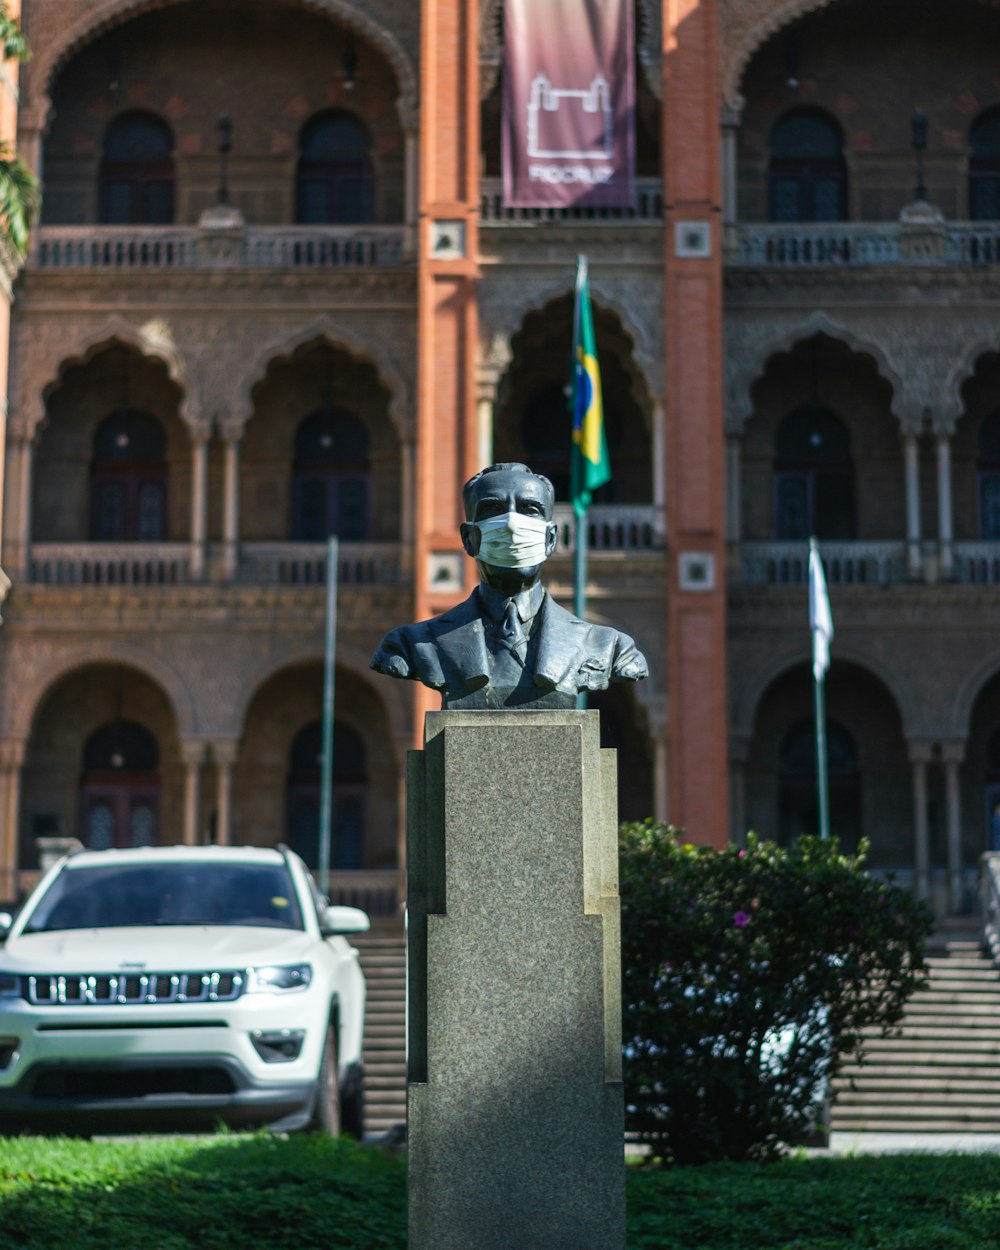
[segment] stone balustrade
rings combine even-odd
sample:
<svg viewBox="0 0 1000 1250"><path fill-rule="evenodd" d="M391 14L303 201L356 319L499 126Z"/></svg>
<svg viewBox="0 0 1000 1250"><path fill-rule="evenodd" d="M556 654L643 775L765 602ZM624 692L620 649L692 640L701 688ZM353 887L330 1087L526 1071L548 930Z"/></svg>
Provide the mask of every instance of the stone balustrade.
<svg viewBox="0 0 1000 1250"><path fill-rule="evenodd" d="M591 551L627 551L638 552L662 549L665 545L665 508L652 504L610 504L592 506L588 513L588 546ZM572 551L575 539L575 515L571 505L560 504L555 507L554 519L559 528L559 551L566 553Z"/></svg>
<svg viewBox="0 0 1000 1250"><path fill-rule="evenodd" d="M51 270L96 269L100 270L207 269L226 267L311 270L397 266L403 262L404 230L402 226L254 226L221 233L195 226L86 226L42 226L34 232L28 268Z"/></svg>
<svg viewBox="0 0 1000 1250"><path fill-rule="evenodd" d="M853 584L883 586L906 580L906 545L901 542L824 542L821 547L827 581L832 584L847 585ZM749 585L804 584L808 582L808 544L804 542L742 542L740 546L740 580Z"/></svg>
<svg viewBox="0 0 1000 1250"><path fill-rule="evenodd" d="M276 542L272 543L245 543L240 546L239 580L245 583L295 585L323 584L326 580L327 545L323 543ZM339 580L341 585L397 585L405 580L404 553L400 543L341 543L339 551Z"/></svg>
<svg viewBox="0 0 1000 1250"><path fill-rule="evenodd" d="M915 229L899 222L763 223L741 223L730 228L727 249L727 264L743 267L853 267L919 264L967 266L1000 264L1000 223L981 222L942 222L933 224L922 233L935 235L936 245L915 246Z"/></svg>
<svg viewBox="0 0 1000 1250"><path fill-rule="evenodd" d="M574 206L562 208L529 208L508 206L503 202L501 179L481 179L480 226L486 227L536 224L542 222L570 222L576 227L587 223L604 224L622 221L663 225L663 203L662 184L659 179L637 179L635 185L635 203L630 207L590 207Z"/></svg>
<svg viewBox="0 0 1000 1250"><path fill-rule="evenodd" d="M1000 584L1000 542L961 542L953 545L953 576L958 582L974 584Z"/></svg>
<svg viewBox="0 0 1000 1250"><path fill-rule="evenodd" d="M398 869L331 871L326 892L331 904L358 907L372 917L393 917L398 916L404 896L402 875Z"/></svg>
<svg viewBox="0 0 1000 1250"><path fill-rule="evenodd" d="M72 585L162 585L184 583L190 580L190 543L39 543L32 546L27 580L35 584Z"/></svg>

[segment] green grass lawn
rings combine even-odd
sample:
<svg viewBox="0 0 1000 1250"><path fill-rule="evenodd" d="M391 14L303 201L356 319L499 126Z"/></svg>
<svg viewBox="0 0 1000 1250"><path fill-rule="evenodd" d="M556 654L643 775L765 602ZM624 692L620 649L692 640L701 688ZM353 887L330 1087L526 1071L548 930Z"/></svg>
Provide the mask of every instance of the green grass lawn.
<svg viewBox="0 0 1000 1250"><path fill-rule="evenodd" d="M302 1136L286 1140L262 1134L181 1139L156 1137L102 1142L28 1138L0 1139L0 1250L255 1250L405 1250L405 1164L349 1142ZM997 1250L1000 1245L1000 1155L898 1155L878 1157L793 1159L776 1165L716 1165L662 1172L628 1168L628 1250L970 1250Z"/></svg>

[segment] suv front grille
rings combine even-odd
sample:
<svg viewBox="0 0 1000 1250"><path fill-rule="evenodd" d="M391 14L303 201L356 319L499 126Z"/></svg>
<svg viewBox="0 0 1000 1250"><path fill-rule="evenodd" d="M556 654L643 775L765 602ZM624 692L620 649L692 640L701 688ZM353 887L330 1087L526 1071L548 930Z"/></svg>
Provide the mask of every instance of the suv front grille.
<svg viewBox="0 0 1000 1250"><path fill-rule="evenodd" d="M25 978L27 985L26 1000L35 1005L72 1006L128 1004L198 1003L232 1001L240 997L245 987L245 973L236 971L212 972L200 972L112 975L31 975Z"/></svg>

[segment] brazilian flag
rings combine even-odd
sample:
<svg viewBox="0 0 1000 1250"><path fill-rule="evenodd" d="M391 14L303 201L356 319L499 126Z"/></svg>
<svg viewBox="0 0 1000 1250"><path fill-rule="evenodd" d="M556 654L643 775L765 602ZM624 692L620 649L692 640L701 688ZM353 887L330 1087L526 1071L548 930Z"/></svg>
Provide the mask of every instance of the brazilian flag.
<svg viewBox="0 0 1000 1250"><path fill-rule="evenodd" d="M592 493L610 480L611 474L605 432L601 384L590 301L586 257L578 258L574 315L574 337L572 399L573 422L571 464L571 499L577 516L583 516L590 506Z"/></svg>

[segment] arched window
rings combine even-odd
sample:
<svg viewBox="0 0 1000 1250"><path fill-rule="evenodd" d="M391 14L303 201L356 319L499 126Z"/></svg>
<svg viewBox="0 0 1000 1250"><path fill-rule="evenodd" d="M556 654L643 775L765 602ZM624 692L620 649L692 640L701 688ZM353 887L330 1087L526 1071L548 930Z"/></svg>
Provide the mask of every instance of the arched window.
<svg viewBox="0 0 1000 1250"><path fill-rule="evenodd" d="M333 769L330 864L335 870L355 870L364 867L364 833L367 798L366 752L361 736L349 726L335 720L333 738ZM311 867L317 867L319 860L322 748L322 721L315 721L305 726L295 737L289 755L287 842Z"/></svg>
<svg viewBox="0 0 1000 1250"><path fill-rule="evenodd" d="M350 114L339 110L330 110L311 118L304 126L300 135L300 154L297 173L296 220L301 223L360 223L373 221L374 193L370 135L362 122Z"/></svg>
<svg viewBox="0 0 1000 1250"><path fill-rule="evenodd" d="M125 408L103 420L95 432L91 473L91 511L90 538L96 542L162 542L166 531L167 439L161 423L148 412Z"/></svg>
<svg viewBox="0 0 1000 1250"><path fill-rule="evenodd" d="M811 110L797 110L780 119L773 127L770 138L769 195L771 220L777 222L844 221L847 212L846 179L842 132L836 121L822 112Z"/></svg>
<svg viewBox="0 0 1000 1250"><path fill-rule="evenodd" d="M325 407L305 418L296 434L293 489L292 538L299 541L326 541L331 534L344 541L364 541L370 534L370 470L368 433L360 420L346 409Z"/></svg>
<svg viewBox="0 0 1000 1250"><path fill-rule="evenodd" d="M776 433L774 468L774 529L776 538L783 541L804 540L812 536L833 541L854 539L853 469L850 452L850 436L845 426L833 413L819 405L811 404L791 414L782 421Z"/></svg>
<svg viewBox="0 0 1000 1250"><path fill-rule="evenodd" d="M173 137L169 126L154 114L135 110L124 114L112 121L105 133L99 179L99 222L111 224L160 224L173 222L174 216L174 190Z"/></svg>
<svg viewBox="0 0 1000 1250"><path fill-rule="evenodd" d="M159 839L159 748L154 734L138 723L117 718L95 730L86 741L83 751L81 787L81 839L87 847L98 850L116 847L155 845Z"/></svg>
<svg viewBox="0 0 1000 1250"><path fill-rule="evenodd" d="M815 835L819 834L819 812L817 794L817 764L814 720L797 721L785 734L780 744L778 774L779 796L779 840L786 845L801 833ZM844 850L856 850L861 833L860 784L856 743L848 730L834 721L828 721L826 727L827 764L831 836L837 838Z"/></svg>
<svg viewBox="0 0 1000 1250"><path fill-rule="evenodd" d="M524 458L531 469L551 479L557 500L566 501L570 499L572 418L567 403L565 384L553 380L533 393L523 408L521 419L521 440ZM612 464L622 441L622 424L615 409L609 405L607 393L604 398L604 423ZM615 477L593 493L593 501L598 504L615 502Z"/></svg>
<svg viewBox="0 0 1000 1250"><path fill-rule="evenodd" d="M972 220L1000 220L1000 108L991 108L975 120L970 128L969 193L969 215Z"/></svg>
<svg viewBox="0 0 1000 1250"><path fill-rule="evenodd" d="M978 486L979 528L981 540L993 542L1000 541L1000 409L986 417L981 424L978 442L977 472Z"/></svg>

